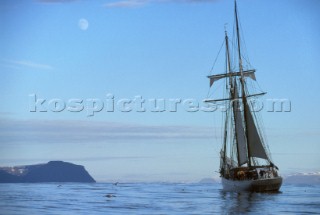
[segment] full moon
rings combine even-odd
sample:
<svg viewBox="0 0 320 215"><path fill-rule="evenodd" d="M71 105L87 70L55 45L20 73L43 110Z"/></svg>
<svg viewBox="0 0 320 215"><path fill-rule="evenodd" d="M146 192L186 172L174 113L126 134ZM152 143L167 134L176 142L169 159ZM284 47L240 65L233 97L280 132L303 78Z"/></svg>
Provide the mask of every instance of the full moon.
<svg viewBox="0 0 320 215"><path fill-rule="evenodd" d="M82 18L78 21L78 25L80 29L84 31L88 29L89 25L89 23L86 19Z"/></svg>

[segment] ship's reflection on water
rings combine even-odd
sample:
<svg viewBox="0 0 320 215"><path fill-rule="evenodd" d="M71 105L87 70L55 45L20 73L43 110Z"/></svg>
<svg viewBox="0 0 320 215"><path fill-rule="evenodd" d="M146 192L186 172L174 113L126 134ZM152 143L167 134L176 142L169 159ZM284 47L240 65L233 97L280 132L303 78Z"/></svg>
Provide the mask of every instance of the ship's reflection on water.
<svg viewBox="0 0 320 215"><path fill-rule="evenodd" d="M221 212L224 214L239 214L251 212L258 212L259 210L264 204L277 201L278 197L281 193L280 191L274 192L259 193L253 192L229 192L221 190L220 189L220 194L222 202L221 207Z"/></svg>

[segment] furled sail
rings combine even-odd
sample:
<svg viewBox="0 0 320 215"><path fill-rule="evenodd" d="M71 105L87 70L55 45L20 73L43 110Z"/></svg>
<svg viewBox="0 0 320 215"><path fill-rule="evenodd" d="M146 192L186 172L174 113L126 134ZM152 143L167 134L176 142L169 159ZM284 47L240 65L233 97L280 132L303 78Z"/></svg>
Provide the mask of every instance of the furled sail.
<svg viewBox="0 0 320 215"><path fill-rule="evenodd" d="M225 98L221 99L208 99L202 100L205 102L216 102L230 100L234 100L231 98ZM255 94L247 95L246 98L258 96L264 95L267 93L265 92L261 93L259 93ZM233 98L236 99L240 99L243 97L239 97L237 98Z"/></svg>
<svg viewBox="0 0 320 215"><path fill-rule="evenodd" d="M224 165L228 165L230 167L234 167L235 162L230 158L227 156L225 158L225 163L222 164ZM223 161L224 156L224 152L222 149L220 152L220 156Z"/></svg>
<svg viewBox="0 0 320 215"><path fill-rule="evenodd" d="M240 103L238 99L236 99L233 102L233 108L234 112L236 136L237 142L237 147L239 159L238 161L240 166L248 162L247 149L246 139L243 124L243 118L240 109ZM236 98L238 98L239 97L237 87L236 83L234 89L234 94Z"/></svg>
<svg viewBox="0 0 320 215"><path fill-rule="evenodd" d="M269 159L263 145L257 129L253 119L253 117L248 104L246 104L247 108L245 109L247 110L245 115L247 124L248 141L248 145L250 150L250 153L251 157L256 157L266 159L268 160Z"/></svg>
<svg viewBox="0 0 320 215"><path fill-rule="evenodd" d="M210 79L210 87L212 86L214 82L223 78L225 78L235 76L241 76L241 72L234 72L230 73L221 74L213 75L207 77ZM248 71L243 71L243 73L242 73L244 77L249 77L254 80L256 80L255 73L254 75L255 71L256 70L246 70Z"/></svg>

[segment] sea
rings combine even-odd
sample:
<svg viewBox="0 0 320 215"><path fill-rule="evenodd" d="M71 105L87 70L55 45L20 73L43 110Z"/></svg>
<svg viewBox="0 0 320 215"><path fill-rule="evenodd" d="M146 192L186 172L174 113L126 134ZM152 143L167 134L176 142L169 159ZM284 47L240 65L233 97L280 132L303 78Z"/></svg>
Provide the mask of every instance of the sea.
<svg viewBox="0 0 320 215"><path fill-rule="evenodd" d="M320 214L320 185L283 185L278 193L224 192L220 183L120 183L116 184L110 183L35 183L11 184L7 184L0 184L0 214L7 215L13 214L34 215L40 214L51 215L74 214L78 215L83 214L108 214L112 215L123 214L127 215L132 214L146 215L157 214L181 214L185 215L190 214L200 215L211 214Z"/></svg>

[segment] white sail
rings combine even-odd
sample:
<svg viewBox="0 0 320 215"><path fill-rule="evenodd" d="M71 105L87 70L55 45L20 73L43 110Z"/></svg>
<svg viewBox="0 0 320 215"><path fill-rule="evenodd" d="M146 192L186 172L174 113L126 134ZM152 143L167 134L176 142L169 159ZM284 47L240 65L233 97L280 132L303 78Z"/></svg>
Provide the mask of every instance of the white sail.
<svg viewBox="0 0 320 215"><path fill-rule="evenodd" d="M237 147L239 158L239 166L248 162L247 149L246 139L243 124L243 118L240 109L240 103L238 99L236 99L235 101L234 99L233 105L235 117L235 126L237 142ZM235 97L237 98L239 97L238 93L237 86L235 83Z"/></svg>
<svg viewBox="0 0 320 215"><path fill-rule="evenodd" d="M250 153L251 157L256 157L266 159L268 160L268 157L264 148L260 137L258 131L254 122L253 117L248 104L246 104L247 108L246 110L247 110L245 115L247 124L248 142L249 150L250 148Z"/></svg>

